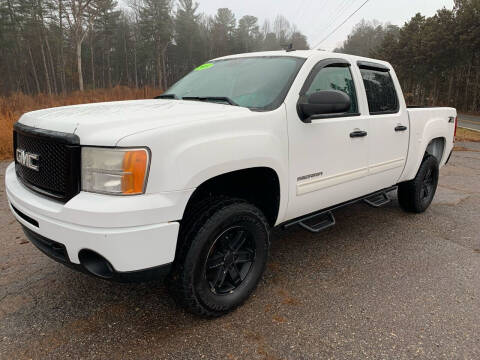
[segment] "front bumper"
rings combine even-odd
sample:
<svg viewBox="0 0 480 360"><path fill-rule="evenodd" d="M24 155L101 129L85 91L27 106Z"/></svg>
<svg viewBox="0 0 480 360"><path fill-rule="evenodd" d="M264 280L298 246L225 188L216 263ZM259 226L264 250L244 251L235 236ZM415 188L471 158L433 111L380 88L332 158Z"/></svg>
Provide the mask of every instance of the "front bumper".
<svg viewBox="0 0 480 360"><path fill-rule="evenodd" d="M40 195L28 189L17 179L13 163L7 167L5 177L6 191L12 213L27 231L27 235L36 236L56 242L65 247L68 264L80 265L79 253L83 250L88 250L103 256L111 265L115 273L125 273L154 268L173 262L174 258L179 227L179 223L191 191L143 195L126 197L104 195L82 192L65 204Z"/></svg>
<svg viewBox="0 0 480 360"><path fill-rule="evenodd" d="M62 244L46 238L30 230L24 226L22 226L26 236L36 247L46 255L56 261L72 269L109 280L120 282L142 282L163 279L169 274L172 263L160 265L152 268L135 271L121 272L115 271L107 259L97 257L97 263L90 262L86 267L85 265L72 263L69 259L66 247Z"/></svg>

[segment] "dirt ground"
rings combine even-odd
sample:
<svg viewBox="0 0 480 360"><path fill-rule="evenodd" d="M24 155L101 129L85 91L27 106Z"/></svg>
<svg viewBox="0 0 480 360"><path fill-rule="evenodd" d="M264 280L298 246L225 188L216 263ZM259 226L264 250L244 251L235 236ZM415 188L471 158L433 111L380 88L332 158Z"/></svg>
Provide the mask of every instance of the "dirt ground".
<svg viewBox="0 0 480 360"><path fill-rule="evenodd" d="M28 242L7 207L3 183L6 161L0 164L0 359L7 359L158 359L334 359L381 358L479 359L480 352L480 143L456 143L459 149L441 172L440 186L433 204L424 214L414 215L401 212L395 199L379 210L360 203L336 212L337 226L318 234L310 234L299 228L276 230L273 236L269 266L254 296L232 314L216 320L203 320L188 314L174 305L161 282L145 284L118 284L106 282L73 271L47 258Z"/></svg>

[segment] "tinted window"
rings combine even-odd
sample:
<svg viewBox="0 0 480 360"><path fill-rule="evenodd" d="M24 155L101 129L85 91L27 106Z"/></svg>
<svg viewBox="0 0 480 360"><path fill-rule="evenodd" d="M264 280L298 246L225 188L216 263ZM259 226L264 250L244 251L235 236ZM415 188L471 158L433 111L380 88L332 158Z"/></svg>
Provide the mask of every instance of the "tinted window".
<svg viewBox="0 0 480 360"><path fill-rule="evenodd" d="M366 91L370 114L376 114L398 112L398 100L393 81L388 71L381 71L370 69L360 69Z"/></svg>
<svg viewBox="0 0 480 360"><path fill-rule="evenodd" d="M317 74L313 80L312 83L306 93L306 95L311 95L312 93L324 90L338 90L346 93L350 98L352 103L348 113L357 113L358 111L354 82L349 67L330 66L321 69Z"/></svg>

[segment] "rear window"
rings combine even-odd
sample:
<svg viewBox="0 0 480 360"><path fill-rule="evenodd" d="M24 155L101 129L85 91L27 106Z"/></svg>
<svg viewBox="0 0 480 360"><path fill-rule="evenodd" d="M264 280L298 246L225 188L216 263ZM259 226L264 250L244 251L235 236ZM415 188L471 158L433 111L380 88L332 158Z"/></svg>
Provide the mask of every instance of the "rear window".
<svg viewBox="0 0 480 360"><path fill-rule="evenodd" d="M371 115L394 113L398 112L399 108L398 98L396 92L393 81L389 72L372 69L366 69L360 68L366 92L369 107L369 111Z"/></svg>

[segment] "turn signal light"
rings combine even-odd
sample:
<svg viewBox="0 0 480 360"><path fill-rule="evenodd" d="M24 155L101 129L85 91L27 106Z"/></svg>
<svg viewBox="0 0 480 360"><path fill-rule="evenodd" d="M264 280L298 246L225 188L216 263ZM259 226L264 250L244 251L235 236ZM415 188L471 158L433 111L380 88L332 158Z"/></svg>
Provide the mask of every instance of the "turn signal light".
<svg viewBox="0 0 480 360"><path fill-rule="evenodd" d="M148 156L146 150L135 150L131 151L125 152L123 162L123 166L122 193L125 194L138 194L143 192L145 178L147 170L148 164Z"/></svg>

